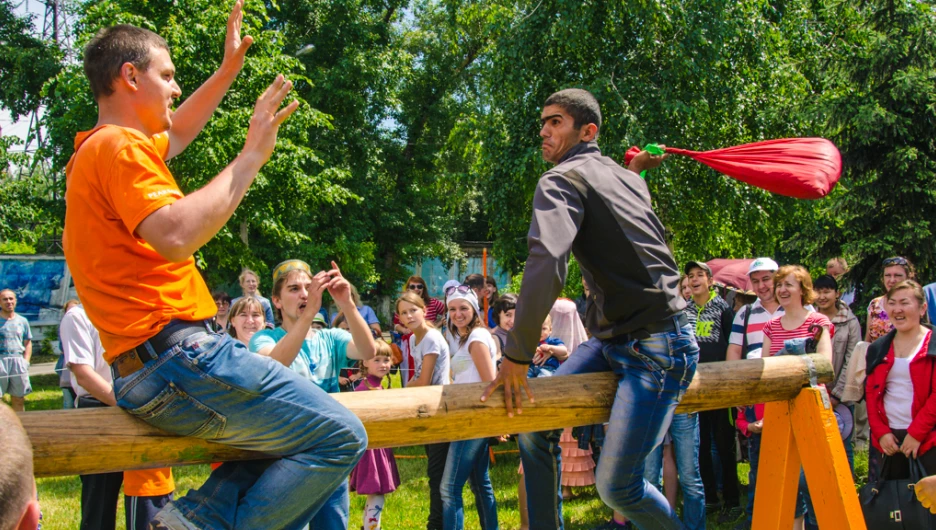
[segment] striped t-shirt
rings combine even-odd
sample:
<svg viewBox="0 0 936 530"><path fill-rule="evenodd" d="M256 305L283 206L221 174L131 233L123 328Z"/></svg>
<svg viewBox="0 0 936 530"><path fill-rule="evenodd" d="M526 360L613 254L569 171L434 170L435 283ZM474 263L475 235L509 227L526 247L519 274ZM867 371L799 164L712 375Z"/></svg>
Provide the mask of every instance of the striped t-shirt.
<svg viewBox="0 0 936 530"><path fill-rule="evenodd" d="M831 321L823 314L816 312L809 312L803 324L792 330L788 330L783 327L779 317L773 319L766 324L763 328L763 335L771 340L770 350L767 356L772 356L779 352L784 346L786 340L801 338L808 338L814 336L809 330L810 326L817 325L823 327L831 333L832 327Z"/></svg>
<svg viewBox="0 0 936 530"><path fill-rule="evenodd" d="M743 346L745 315L749 309L751 314L748 320L747 337L747 347L748 351L742 352L742 356L746 358L748 352L762 348L763 338L763 327L772 319L782 315L784 311L782 306L777 308L775 312L771 313L766 310L762 305L759 298L752 304L741 308L735 316L732 325L732 331L729 338L729 343L733 345Z"/></svg>

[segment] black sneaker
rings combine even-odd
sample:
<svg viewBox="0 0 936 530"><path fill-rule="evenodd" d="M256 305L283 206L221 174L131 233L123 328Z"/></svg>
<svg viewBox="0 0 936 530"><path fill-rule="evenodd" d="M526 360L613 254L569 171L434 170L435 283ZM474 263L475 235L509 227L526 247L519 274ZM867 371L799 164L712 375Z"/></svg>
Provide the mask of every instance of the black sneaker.
<svg viewBox="0 0 936 530"><path fill-rule="evenodd" d="M720 503L705 503L705 512L707 517L712 515L721 511L721 507Z"/></svg>
<svg viewBox="0 0 936 530"><path fill-rule="evenodd" d="M745 513L740 506L733 506L731 507L727 507L721 511L717 520L718 524L724 524L729 523L735 521Z"/></svg>

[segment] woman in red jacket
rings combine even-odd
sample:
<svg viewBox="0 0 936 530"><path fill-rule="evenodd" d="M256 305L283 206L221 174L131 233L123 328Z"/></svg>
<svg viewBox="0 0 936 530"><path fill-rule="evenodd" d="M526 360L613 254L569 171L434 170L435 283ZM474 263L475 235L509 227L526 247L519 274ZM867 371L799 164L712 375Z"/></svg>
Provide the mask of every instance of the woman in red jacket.
<svg viewBox="0 0 936 530"><path fill-rule="evenodd" d="M886 309L895 328L869 346L867 357L866 395L872 443L877 450L892 458L887 478L896 479L909 477L909 457L919 458L928 474L936 474L936 451L929 451L936 443L936 393L932 392L936 384L936 341L931 340L932 327L920 323L926 313L925 297L920 285L910 279L894 285L886 296Z"/></svg>

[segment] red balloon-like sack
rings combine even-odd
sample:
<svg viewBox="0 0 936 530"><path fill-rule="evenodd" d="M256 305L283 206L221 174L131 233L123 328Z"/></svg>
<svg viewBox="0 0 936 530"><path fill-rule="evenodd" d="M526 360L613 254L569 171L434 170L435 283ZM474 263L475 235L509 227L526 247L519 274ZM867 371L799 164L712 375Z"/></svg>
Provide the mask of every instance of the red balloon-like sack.
<svg viewBox="0 0 936 530"><path fill-rule="evenodd" d="M759 142L703 152L667 147L666 153L686 155L728 176L777 194L803 199L818 199L827 196L839 181L842 167L841 156L834 144L824 138L786 138ZM639 152L640 148L630 148L625 157L627 164Z"/></svg>

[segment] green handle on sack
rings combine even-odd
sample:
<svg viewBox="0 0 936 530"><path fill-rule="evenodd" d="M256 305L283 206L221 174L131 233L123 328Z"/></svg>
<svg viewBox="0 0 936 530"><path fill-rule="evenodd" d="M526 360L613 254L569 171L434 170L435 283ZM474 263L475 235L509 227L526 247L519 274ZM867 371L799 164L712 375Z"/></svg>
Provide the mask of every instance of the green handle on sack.
<svg viewBox="0 0 936 530"><path fill-rule="evenodd" d="M657 156L664 155L665 151L659 144L653 143L645 145L644 150L648 152L652 155ZM641 178L646 179L646 174L648 170L643 170L640 174Z"/></svg>

